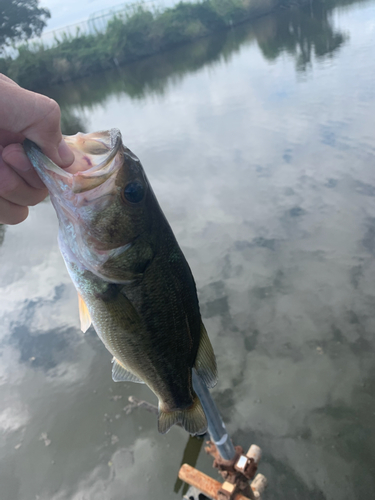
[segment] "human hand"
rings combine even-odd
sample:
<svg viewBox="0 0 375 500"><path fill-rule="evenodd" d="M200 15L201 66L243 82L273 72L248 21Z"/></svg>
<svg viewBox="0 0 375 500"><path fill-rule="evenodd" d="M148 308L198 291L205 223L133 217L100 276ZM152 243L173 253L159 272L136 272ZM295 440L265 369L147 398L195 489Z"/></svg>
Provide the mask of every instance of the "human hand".
<svg viewBox="0 0 375 500"><path fill-rule="evenodd" d="M7 224L16 224L25 220L28 215L28 206L36 205L46 197L48 192L24 152L22 145L23 140L27 138L35 142L52 161L61 167L68 167L74 162L74 155L63 140L60 125L60 109L57 103L45 96L25 90L5 76L0 74L0 223Z"/></svg>

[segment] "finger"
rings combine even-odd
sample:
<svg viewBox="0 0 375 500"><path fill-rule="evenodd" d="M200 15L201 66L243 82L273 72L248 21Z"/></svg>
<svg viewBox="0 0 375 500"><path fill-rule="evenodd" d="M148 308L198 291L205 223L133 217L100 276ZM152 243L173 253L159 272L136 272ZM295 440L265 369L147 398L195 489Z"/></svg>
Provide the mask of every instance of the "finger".
<svg viewBox="0 0 375 500"><path fill-rule="evenodd" d="M19 85L15 82L5 75L0 73L0 80L7 83L14 85L18 87Z"/></svg>
<svg viewBox="0 0 375 500"><path fill-rule="evenodd" d="M14 204L22 206L30 206L35 205L43 200L47 196L48 192L46 188L42 189L36 189L28 185L10 166L6 164L2 158L0 158L0 198L1 198Z"/></svg>
<svg viewBox="0 0 375 500"><path fill-rule="evenodd" d="M27 138L33 141L42 149L43 153L55 163L62 167L68 167L74 162L74 155L62 137L60 126L60 119L61 115L59 105L54 101L44 96L38 96L39 106L38 113L31 125L23 129L22 132Z"/></svg>
<svg viewBox="0 0 375 500"><path fill-rule="evenodd" d="M43 153L59 166L64 167L70 166L74 160L74 155L68 147L62 137L60 126L60 109L57 103L53 100L47 97L21 88L1 79L0 82L0 108L2 111L2 128L14 133L19 133L33 141L42 149Z"/></svg>
<svg viewBox="0 0 375 500"><path fill-rule="evenodd" d="M5 130L1 128L0 129L0 145L5 146L6 146L13 143L21 143L24 141L25 137L20 133L16 133ZM1 86L0 89L1 91ZM3 121L3 116L2 119Z"/></svg>
<svg viewBox="0 0 375 500"><path fill-rule="evenodd" d="M39 189L44 188L44 184L33 167L31 163L25 153L21 144L11 144L3 149L2 156L4 161L9 165L17 172L19 176L23 178L31 187Z"/></svg>
<svg viewBox="0 0 375 500"><path fill-rule="evenodd" d="M29 211L28 207L18 205L1 198L0 199L0 224L7 224L12 225L17 224L23 222L27 218Z"/></svg>

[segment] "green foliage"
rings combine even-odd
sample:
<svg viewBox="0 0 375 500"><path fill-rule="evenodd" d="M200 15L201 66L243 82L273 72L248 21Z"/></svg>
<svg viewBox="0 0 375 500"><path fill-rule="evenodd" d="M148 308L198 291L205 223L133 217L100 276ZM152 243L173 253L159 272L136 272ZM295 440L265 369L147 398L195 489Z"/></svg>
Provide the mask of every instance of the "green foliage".
<svg viewBox="0 0 375 500"><path fill-rule="evenodd" d="M46 19L50 18L50 13L47 9L38 7L38 0L0 0L0 52L2 46L9 45L13 42L29 38L36 35L40 35L46 24Z"/></svg>
<svg viewBox="0 0 375 500"><path fill-rule="evenodd" d="M143 5L135 6L131 11L114 17L108 24L105 32L87 36L77 31L75 36L63 34L59 39L55 38L55 44L48 49L41 44L31 46L26 44L18 48L19 56L13 62L0 58L0 66L8 76L14 79L22 86L35 90L59 83L90 75L106 69L115 67L200 38L216 31L223 30L248 19L271 11L280 0L203 0L197 3L181 2L173 7L161 11L149 10Z"/></svg>
<svg viewBox="0 0 375 500"><path fill-rule="evenodd" d="M121 48L117 45L117 50L118 58L122 61L131 60L148 55L154 52L152 45L152 34L154 22L154 17L152 12L145 10L143 6L139 6L132 14L122 20L122 27L120 28L121 37L117 40L121 43ZM110 24L107 29L107 34L109 34L111 30Z"/></svg>
<svg viewBox="0 0 375 500"><path fill-rule="evenodd" d="M5 74L6 74L9 72L9 68L12 62L13 61L9 58L0 58L0 73Z"/></svg>
<svg viewBox="0 0 375 500"><path fill-rule="evenodd" d="M219 2L211 2L212 10L223 20L226 25L230 25L237 24L241 22L246 18L246 14L248 10L249 6L244 1L240 0L223 0Z"/></svg>
<svg viewBox="0 0 375 500"><path fill-rule="evenodd" d="M160 49L170 48L169 47L181 44L206 35L209 31L203 25L198 16L198 10L195 8L197 4L193 4L181 2L174 7L166 10L156 19L155 26L155 30L163 35L161 36L159 42Z"/></svg>

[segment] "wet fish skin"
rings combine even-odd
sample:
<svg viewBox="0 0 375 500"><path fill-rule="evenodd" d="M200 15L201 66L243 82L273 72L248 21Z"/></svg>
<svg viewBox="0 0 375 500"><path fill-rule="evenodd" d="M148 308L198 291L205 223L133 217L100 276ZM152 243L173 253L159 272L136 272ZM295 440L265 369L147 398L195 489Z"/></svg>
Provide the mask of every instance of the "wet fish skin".
<svg viewBox="0 0 375 500"><path fill-rule="evenodd" d="M175 423L180 423L192 434L205 432L207 422L199 400L192 387L191 371L194 367L209 388L216 383L217 373L214 353L201 319L194 279L184 256L162 211L138 159L130 150L123 146L119 132L113 131L68 137L66 141L78 158L68 177L29 141L24 145L26 153L48 188L59 219L59 245L70 275L87 309L92 322L99 336L115 360L112 373L115 380L144 381L159 398L159 431L165 433ZM141 192L141 199L135 202L129 201L124 193L130 189L132 198ZM95 169L95 161L98 156L102 162Z"/></svg>

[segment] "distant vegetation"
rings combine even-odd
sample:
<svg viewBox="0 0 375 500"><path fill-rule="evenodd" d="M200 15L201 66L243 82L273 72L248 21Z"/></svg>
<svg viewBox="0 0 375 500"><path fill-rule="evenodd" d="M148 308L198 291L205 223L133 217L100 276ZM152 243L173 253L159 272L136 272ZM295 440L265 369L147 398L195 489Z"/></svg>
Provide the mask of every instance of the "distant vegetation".
<svg viewBox="0 0 375 500"><path fill-rule="evenodd" d="M46 19L51 17L48 9L38 7L39 0L0 0L0 54L5 46L8 46L17 41L28 39L32 36L39 36L46 25Z"/></svg>
<svg viewBox="0 0 375 500"><path fill-rule="evenodd" d="M14 59L8 57L0 58L0 72L4 73L26 88L37 90L58 83L69 81L130 62L203 37L220 30L224 30L250 19L270 12L277 7L306 3L306 0L203 0L198 3L181 2L174 7L163 10L150 10L142 4L135 6L131 12L115 16L108 24L105 32L89 35L77 33L75 37L66 35L56 40L52 47L45 47L43 43L27 44L18 47L18 57Z"/></svg>
<svg viewBox="0 0 375 500"><path fill-rule="evenodd" d="M4 57L0 59L0 73L4 73L25 87L34 90L42 90L59 83L64 83L110 69L118 68L126 64L199 39L214 33L224 40L231 27L279 9L285 9L276 16L281 20L268 34L259 32L258 43L266 58L273 59L284 50L298 57L297 65L301 70L309 63L313 47L316 57L331 53L345 42L345 35L333 30L327 18L328 13L333 7L366 0L202 0L196 3L180 2L174 7L161 10L150 10L143 4L134 5L131 10L115 16L109 21L105 32L92 35L83 34L78 31L75 36L64 34L57 39L52 47L47 47L41 42L25 44L18 47L18 58ZM288 22L281 22L287 14ZM66 122L71 123L71 117L67 117ZM32 5L37 4L37 0L32 0ZM301 9L295 7L299 5L305 6ZM17 0L5 0L12 3ZM133 84L129 79L129 88ZM180 62L176 61L177 68Z"/></svg>
<svg viewBox="0 0 375 500"><path fill-rule="evenodd" d="M186 75L199 71L204 67L214 69L217 65L228 61L246 46L257 44L266 59L273 60L288 53L288 60L295 61L297 72L308 72L318 60L332 58L348 40L348 35L336 27L332 13L333 6L322 0L315 0L313 4L308 3L300 8L286 9L260 18L250 23L244 23L233 29L217 32L209 36L173 48L108 71L44 89L45 94L59 102L62 112L62 130L68 135L84 131L91 113L97 106L112 97L126 94L132 99L141 99L147 96L163 96L168 88Z"/></svg>

